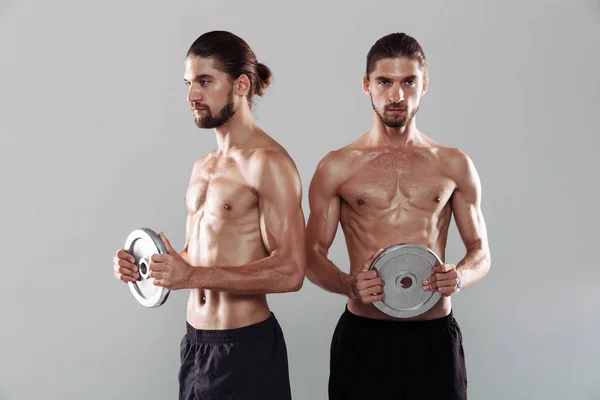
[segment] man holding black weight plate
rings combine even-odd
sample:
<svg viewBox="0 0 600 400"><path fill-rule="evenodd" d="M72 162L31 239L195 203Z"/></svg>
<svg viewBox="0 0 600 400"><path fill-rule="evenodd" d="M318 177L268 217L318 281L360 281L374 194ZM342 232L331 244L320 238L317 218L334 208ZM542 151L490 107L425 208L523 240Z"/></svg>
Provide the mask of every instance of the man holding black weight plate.
<svg viewBox="0 0 600 400"><path fill-rule="evenodd" d="M411 398L416 399L467 399L467 381L461 331L452 313L451 296L462 288L471 287L488 273L491 261L485 224L481 209L481 186L477 172L469 157L460 150L442 146L417 129L415 116L428 85L426 59L422 48L414 38L402 33L394 33L381 38L371 48L367 56L366 74L363 80L363 90L371 99L374 121L371 129L352 143L325 156L317 167L309 188L310 212L307 229L307 278L322 288L348 297L347 307L336 326L331 347L329 394L331 400ZM440 299L423 313L401 319L383 312L373 305L385 301L384 286L398 284L383 280L371 266L383 249L401 243L420 245L435 253L440 260L422 282L422 290L441 293ZM328 259L328 252L336 234L338 222L342 225L350 260L350 274L344 273ZM444 262L448 228L453 215L466 249L465 257L456 265Z"/></svg>

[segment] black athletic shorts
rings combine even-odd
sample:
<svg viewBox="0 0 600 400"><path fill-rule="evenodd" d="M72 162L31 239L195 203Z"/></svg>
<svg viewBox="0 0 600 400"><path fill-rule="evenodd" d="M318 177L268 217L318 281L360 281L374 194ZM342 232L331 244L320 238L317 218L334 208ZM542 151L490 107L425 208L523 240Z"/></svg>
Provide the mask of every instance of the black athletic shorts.
<svg viewBox="0 0 600 400"><path fill-rule="evenodd" d="M463 400L467 398L467 379L462 341L462 333L452 313L443 318L427 321L384 321L361 317L351 313L346 308L335 329L332 340L330 357L329 400L365 400L369 399L418 400L432 399L439 400Z"/></svg>
<svg viewBox="0 0 600 400"><path fill-rule="evenodd" d="M187 331L182 340L180 348L179 400L255 400L291 400L287 350L282 330L275 316L272 312L267 320L245 327L227 330L197 330L187 323Z"/></svg>

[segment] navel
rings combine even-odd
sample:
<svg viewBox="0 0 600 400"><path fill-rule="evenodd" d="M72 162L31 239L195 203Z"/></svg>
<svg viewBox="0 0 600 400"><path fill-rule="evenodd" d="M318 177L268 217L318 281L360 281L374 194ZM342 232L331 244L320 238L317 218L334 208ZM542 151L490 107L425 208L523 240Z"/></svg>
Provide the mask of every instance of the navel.
<svg viewBox="0 0 600 400"><path fill-rule="evenodd" d="M435 202L439 203L441 202L441 198L440 196L436 196L434 200L435 200Z"/></svg>
<svg viewBox="0 0 600 400"><path fill-rule="evenodd" d="M364 199L358 199L357 201L358 205L363 205L365 203Z"/></svg>
<svg viewBox="0 0 600 400"><path fill-rule="evenodd" d="M231 210L232 208L232 206L228 203L224 203L223 206L223 208L227 210Z"/></svg>

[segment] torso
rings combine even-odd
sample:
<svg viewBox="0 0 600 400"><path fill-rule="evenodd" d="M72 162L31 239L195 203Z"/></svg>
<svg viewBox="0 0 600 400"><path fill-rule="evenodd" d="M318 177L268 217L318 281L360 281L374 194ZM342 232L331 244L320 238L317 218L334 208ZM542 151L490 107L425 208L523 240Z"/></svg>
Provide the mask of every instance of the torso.
<svg viewBox="0 0 600 400"><path fill-rule="evenodd" d="M452 213L450 200L456 185L448 171L448 158L453 150L440 147L415 147L363 149L354 146L340 150L343 161L348 167L348 173L338 190L341 201L340 220L349 253L351 274L356 273L367 259L381 248L400 243L414 243L429 247L444 261L448 229ZM348 306L350 311L358 315L380 319L395 319L381 312L371 304L365 305L359 300L350 299ZM432 319L448 315L451 306L449 298L443 296L438 303L426 313L411 319Z"/></svg>
<svg viewBox="0 0 600 400"><path fill-rule="evenodd" d="M214 266L237 266L258 260L269 255L263 244L259 221L258 196L250 178L258 149L240 149L225 155L213 152L198 160L195 166L186 195L185 203L189 216L188 233L189 237L188 254L190 264L200 268ZM249 325L265 320L270 314L265 295L246 295L195 288L191 290L187 308L187 321L197 329L231 329Z"/></svg>

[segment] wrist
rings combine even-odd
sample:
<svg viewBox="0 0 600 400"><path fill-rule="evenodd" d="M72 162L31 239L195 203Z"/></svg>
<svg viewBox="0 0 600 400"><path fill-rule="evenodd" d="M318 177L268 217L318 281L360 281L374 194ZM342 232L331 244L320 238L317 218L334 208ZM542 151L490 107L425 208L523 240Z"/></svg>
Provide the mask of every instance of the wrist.
<svg viewBox="0 0 600 400"><path fill-rule="evenodd" d="M199 287L197 280L198 280L197 272L198 268L193 267L192 265L188 263L187 266L186 288L191 289Z"/></svg>
<svg viewBox="0 0 600 400"><path fill-rule="evenodd" d="M357 299L359 298L356 293L354 288L355 284L355 277L351 275L345 274L340 275L341 280L343 293L349 298L352 299Z"/></svg>
<svg viewBox="0 0 600 400"><path fill-rule="evenodd" d="M456 270L457 274L457 281L456 292L460 291L464 286L462 276L462 272L461 270L457 268Z"/></svg>

